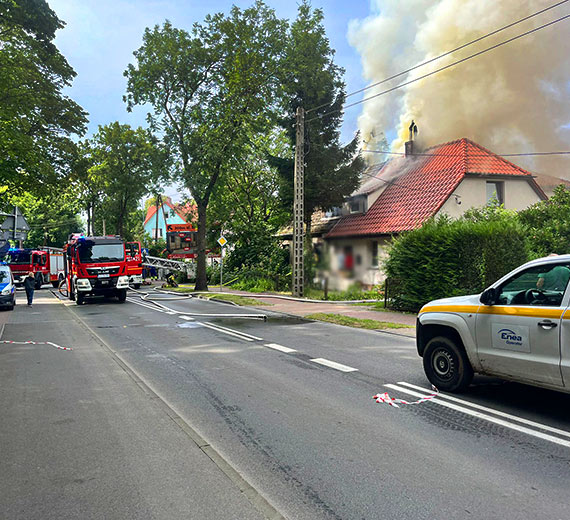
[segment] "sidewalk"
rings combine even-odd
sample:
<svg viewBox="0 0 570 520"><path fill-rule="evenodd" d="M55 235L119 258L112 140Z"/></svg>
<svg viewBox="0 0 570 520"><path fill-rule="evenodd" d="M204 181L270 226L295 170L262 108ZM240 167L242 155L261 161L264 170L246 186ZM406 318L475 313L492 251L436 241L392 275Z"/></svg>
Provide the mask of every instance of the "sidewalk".
<svg viewBox="0 0 570 520"><path fill-rule="evenodd" d="M284 299L272 297L265 297L260 294L240 291L224 288L224 292L250 297L265 303L256 307L301 317L316 313L336 314L361 319L367 319L385 322L400 324L409 326L411 328L393 329L378 329L381 330L389 330L410 336L415 336L416 315L412 314L393 311L374 310L368 306L362 305L333 303L324 301L318 303L314 303ZM215 298L216 287L210 287L210 292Z"/></svg>
<svg viewBox="0 0 570 520"><path fill-rule="evenodd" d="M0 445L2 449L0 464L0 518L28 520L182 518L201 520L260 520L265 517L248 500L245 493L208 453L208 445L197 441L189 432L186 423L125 366L109 348L78 320L74 307L66 307L46 289L35 292L33 307L27 307L20 292L15 311L0 312L0 339L21 343L0 343ZM73 348L69 350L58 349L55 345ZM26 341L42 342L38 344L21 344Z"/></svg>

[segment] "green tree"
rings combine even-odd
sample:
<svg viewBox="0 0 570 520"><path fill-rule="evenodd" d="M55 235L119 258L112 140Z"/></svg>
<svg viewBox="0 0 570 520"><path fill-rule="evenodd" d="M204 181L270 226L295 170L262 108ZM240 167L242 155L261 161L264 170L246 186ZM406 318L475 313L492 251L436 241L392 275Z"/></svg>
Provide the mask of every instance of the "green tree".
<svg viewBox="0 0 570 520"><path fill-rule="evenodd" d="M358 152L358 135L345 147L340 144L340 127L342 123L342 107L345 101L345 87L342 77L345 71L334 63L334 51L330 46L323 24L323 10L313 9L307 0L303 0L299 5L297 18L291 25L287 41L286 56L282 71L285 116L281 123L289 138L290 146L294 150L296 140L295 117L297 106L312 110L307 114L305 126L305 179L304 216L307 238L310 244L311 218L316 209L328 210L343 203L344 198L357 189L364 163ZM281 199L288 209L293 203L294 163L290 154L285 157L281 156L273 159L284 180L281 191Z"/></svg>
<svg viewBox="0 0 570 520"><path fill-rule="evenodd" d="M62 247L71 233L83 231L83 224L79 216L80 207L74 187L68 186L68 188L59 190L57 196L49 195L39 198L34 194L27 192L11 197L9 201L11 205L17 205L20 209L30 227L25 243L25 247L38 247L43 246Z"/></svg>
<svg viewBox="0 0 570 520"><path fill-rule="evenodd" d="M56 31L64 26L44 0L0 0L0 185L7 186L11 192L45 192L51 186L61 184L62 178L68 174L74 151L74 143L70 138L71 134L83 134L87 120L86 114L80 106L61 92L69 85L76 74L52 42Z"/></svg>
<svg viewBox="0 0 570 520"><path fill-rule="evenodd" d="M221 13L207 16L202 24L196 23L190 32L174 28L169 22L145 30L142 47L135 52L136 65L130 65L125 73L128 83L126 100L129 110L136 105L150 104L155 112L148 117L153 127L161 132L167 144L174 153L179 167L178 175L196 202L198 214L196 290L207 290L206 255L207 209L215 187L220 180L232 157L238 155L252 133L262 132L267 120L268 100L273 99L278 85L277 77L285 34L285 23L275 17L275 13L259 0L250 8L242 10L234 6L227 17Z"/></svg>
<svg viewBox="0 0 570 520"><path fill-rule="evenodd" d="M570 251L570 190L563 185L559 185L555 190L553 196L548 200L539 202L519 213L519 219L529 230L528 235L533 257L542 257L552 253L565 254Z"/></svg>
<svg viewBox="0 0 570 520"><path fill-rule="evenodd" d="M153 163L157 156L156 144L148 131L141 128L133 129L129 126L115 122L108 125L101 126L90 142L92 166L87 169L87 177L100 187L103 194L103 200L95 220L101 223L104 218L106 231L114 230L116 234L123 236L128 229L126 224L134 222L129 217L136 212L138 204L143 196L150 192L160 176L168 173L159 171Z"/></svg>

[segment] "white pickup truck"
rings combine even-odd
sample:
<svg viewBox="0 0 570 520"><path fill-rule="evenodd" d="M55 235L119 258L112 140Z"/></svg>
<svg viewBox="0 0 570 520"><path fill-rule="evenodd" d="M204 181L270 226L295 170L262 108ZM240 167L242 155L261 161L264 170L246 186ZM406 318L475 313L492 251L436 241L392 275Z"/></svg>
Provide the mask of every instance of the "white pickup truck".
<svg viewBox="0 0 570 520"><path fill-rule="evenodd" d="M543 258L526 263L500 279L480 295L447 298L430 302L420 310L417 321L417 351L423 359L424 370L430 382L441 390L461 391L469 385L474 373L484 374L570 393L570 290L568 282L570 278L570 254Z"/></svg>

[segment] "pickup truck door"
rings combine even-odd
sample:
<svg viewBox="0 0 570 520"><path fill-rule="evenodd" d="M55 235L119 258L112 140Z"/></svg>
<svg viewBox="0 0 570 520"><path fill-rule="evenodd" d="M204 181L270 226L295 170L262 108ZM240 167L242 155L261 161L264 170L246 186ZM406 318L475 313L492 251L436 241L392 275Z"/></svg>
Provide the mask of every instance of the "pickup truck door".
<svg viewBox="0 0 570 520"><path fill-rule="evenodd" d="M569 389L570 385L570 309L567 307L563 316L560 335L561 347L561 370L564 386ZM570 290L566 291L570 293Z"/></svg>
<svg viewBox="0 0 570 520"><path fill-rule="evenodd" d="M567 309L569 295L566 289L570 275L570 266L551 264L544 266L535 266L515 274L498 287L497 303L493 305L483 305L478 309L476 325L476 338L478 357L485 373L499 375L517 379L557 386L563 386L561 355L561 338L565 337L568 343L570 313ZM561 282L551 287L544 287L544 279L540 283L539 278L547 276L556 266L568 270L568 277L563 276L563 287ZM570 347L564 347L567 381L570 380ZM556 278L551 274L550 279Z"/></svg>

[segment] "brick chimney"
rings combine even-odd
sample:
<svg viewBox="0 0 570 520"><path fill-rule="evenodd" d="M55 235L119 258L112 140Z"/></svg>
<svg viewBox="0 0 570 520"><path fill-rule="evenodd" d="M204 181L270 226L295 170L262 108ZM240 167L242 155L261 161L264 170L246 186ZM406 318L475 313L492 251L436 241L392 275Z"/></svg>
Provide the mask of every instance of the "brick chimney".
<svg viewBox="0 0 570 520"><path fill-rule="evenodd" d="M418 130L417 126L412 119L410 126L409 127L409 139L405 144L405 156L407 157L413 155L413 149L414 137L417 136Z"/></svg>

